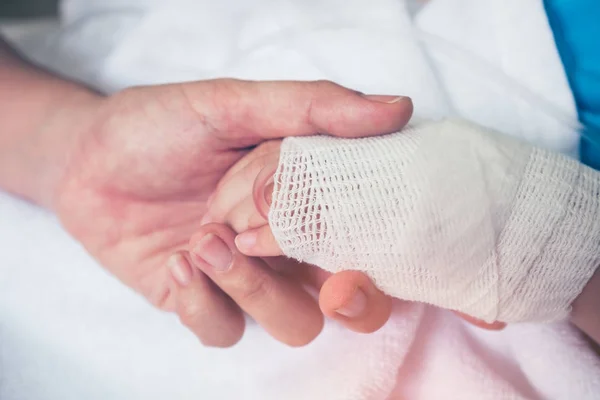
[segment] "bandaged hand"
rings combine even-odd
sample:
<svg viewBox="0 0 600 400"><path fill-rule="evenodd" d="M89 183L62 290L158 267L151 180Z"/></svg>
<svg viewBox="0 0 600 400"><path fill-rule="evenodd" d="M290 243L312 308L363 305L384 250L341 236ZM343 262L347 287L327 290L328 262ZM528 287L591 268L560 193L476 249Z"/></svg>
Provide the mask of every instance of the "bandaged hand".
<svg viewBox="0 0 600 400"><path fill-rule="evenodd" d="M376 331L388 320L391 310L391 298L380 291L365 274L357 271L343 271L335 275L314 266L284 257L246 257L250 260L256 260L263 264L263 268L244 268L234 267L218 274L202 259L213 244L212 239L206 240L207 232L215 231L220 237L231 242L231 248L236 248L233 231L238 232L245 231L251 227L262 228L266 234L270 234L267 221L254 206L253 189L262 190L259 186L266 182L255 182L258 174L264 168L274 170L277 166L281 141L273 140L259 145L231 168L219 183L209 200L206 214L202 221L202 229L190 239L191 259L200 270L209 275L215 284L235 300L236 282L243 281L245 286L256 287L256 293L238 303L250 316L257 318L259 323L275 337L307 336L308 325L301 318L312 311L311 300L323 315L335 320L351 330L364 333ZM282 253L276 243L272 242L259 251L267 255L277 255ZM300 290L318 295L318 305L315 298L301 295ZM261 175L268 180L268 175L263 171ZM263 320L266 314L268 321Z"/></svg>
<svg viewBox="0 0 600 400"><path fill-rule="evenodd" d="M421 124L397 134L379 138L347 140L322 137L290 138L283 142L280 157L272 157L254 170L227 184L253 187L252 195L222 215L241 234L236 237L237 248L246 255L269 256L281 254L316 265L330 272L350 269L364 272L385 292L400 299L423 302L460 312L488 322L553 321L567 316L571 305L595 271L599 258L600 219L599 206L600 179L598 173L574 161L459 120ZM215 215L222 200L213 199Z"/></svg>

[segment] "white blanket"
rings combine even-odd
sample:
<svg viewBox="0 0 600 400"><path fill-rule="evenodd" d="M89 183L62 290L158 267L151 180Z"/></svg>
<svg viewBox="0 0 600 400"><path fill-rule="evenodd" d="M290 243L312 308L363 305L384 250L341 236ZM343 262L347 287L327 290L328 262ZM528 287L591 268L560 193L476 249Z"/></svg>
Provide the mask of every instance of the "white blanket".
<svg viewBox="0 0 600 400"><path fill-rule="evenodd" d="M355 399L594 399L600 392L600 361L569 324L512 326L501 332L486 332L469 326L450 313L416 304L397 304L392 320L374 335L355 335L330 322L316 341L303 349L290 349L273 341L253 324L240 344L229 350L204 349L173 317L156 311L106 273L61 229L52 215L0 193L0 400L93 399L103 400L170 399L344 400ZM228 76L252 79L330 79L367 93L411 95L417 115L432 118L456 114L565 153L575 154L578 141L574 104L540 0L433 0L413 16L401 0L218 0L109 0L69 0L63 9L64 25L60 31L20 41L24 50L37 61L109 92L135 84L167 82Z"/></svg>

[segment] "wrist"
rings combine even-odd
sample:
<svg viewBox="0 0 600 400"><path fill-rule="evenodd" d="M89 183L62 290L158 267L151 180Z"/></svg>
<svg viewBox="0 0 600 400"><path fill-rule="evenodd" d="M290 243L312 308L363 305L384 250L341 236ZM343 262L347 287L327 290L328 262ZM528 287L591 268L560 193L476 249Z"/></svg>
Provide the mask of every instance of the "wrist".
<svg viewBox="0 0 600 400"><path fill-rule="evenodd" d="M32 200L41 205L50 209L54 209L57 200L60 196L60 187L66 176L72 157L81 151L81 145L84 137L92 132L94 123L99 120L97 116L101 111L107 98L83 88L66 95L53 111L39 131L37 143L31 145L44 151L43 163L37 167L38 171L42 171L40 178L32 192Z"/></svg>
<svg viewBox="0 0 600 400"><path fill-rule="evenodd" d="M52 207L56 189L68 163L68 159L79 141L78 137L88 129L103 97L81 85L61 78L35 66L17 54L0 37L0 188L44 206Z"/></svg>
<svg viewBox="0 0 600 400"><path fill-rule="evenodd" d="M17 107L15 120L21 120L18 124L7 125L6 146L0 146L1 169L0 174L0 186L12 193L44 207L52 209L58 191L59 183L63 178L72 155L77 150L82 136L88 132L103 101L104 97L76 84L57 80L56 82L45 82L44 89L47 96L37 95L21 107Z"/></svg>

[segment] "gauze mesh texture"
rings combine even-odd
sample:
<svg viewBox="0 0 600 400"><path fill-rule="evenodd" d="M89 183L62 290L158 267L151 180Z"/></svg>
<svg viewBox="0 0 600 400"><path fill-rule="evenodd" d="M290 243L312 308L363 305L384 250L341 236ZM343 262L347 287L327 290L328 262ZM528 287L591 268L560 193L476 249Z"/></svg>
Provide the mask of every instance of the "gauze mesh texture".
<svg viewBox="0 0 600 400"><path fill-rule="evenodd" d="M462 312L489 322L553 321L567 316L572 302L590 279L600 259L600 174L572 159L534 147L524 142L461 120L446 120L435 122L421 122L398 133L374 138L346 139L318 136L285 139L282 145L269 218L271 229L284 254L292 258L313 264L328 271L355 270L364 272L387 294L405 300L422 302Z"/></svg>

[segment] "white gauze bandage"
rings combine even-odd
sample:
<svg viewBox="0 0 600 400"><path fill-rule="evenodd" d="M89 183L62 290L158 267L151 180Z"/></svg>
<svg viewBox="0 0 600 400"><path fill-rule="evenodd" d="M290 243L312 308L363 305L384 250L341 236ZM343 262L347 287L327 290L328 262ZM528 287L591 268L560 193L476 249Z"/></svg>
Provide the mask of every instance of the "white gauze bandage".
<svg viewBox="0 0 600 400"><path fill-rule="evenodd" d="M423 302L462 312L489 322L552 321L567 316L571 304L593 274L600 258L600 174L576 161L532 146L516 139L461 121L425 122L388 136L360 139L341 139L324 136L285 139L282 145L269 218L269 222L277 242L287 256L316 265L331 272L349 269L363 271L385 292L400 299Z"/></svg>

